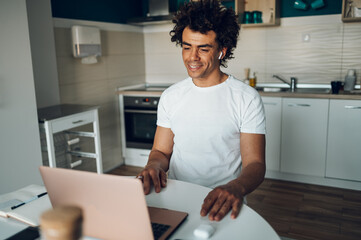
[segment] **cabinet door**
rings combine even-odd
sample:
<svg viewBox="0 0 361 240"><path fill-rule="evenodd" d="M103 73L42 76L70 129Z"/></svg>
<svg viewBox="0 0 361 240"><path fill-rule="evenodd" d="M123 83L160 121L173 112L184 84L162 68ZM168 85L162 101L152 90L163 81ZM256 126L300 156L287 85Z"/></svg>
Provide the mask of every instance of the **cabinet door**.
<svg viewBox="0 0 361 240"><path fill-rule="evenodd" d="M265 110L266 122L266 169L269 170L280 171L280 155L281 133L281 119L282 103L282 99L278 97L262 97L263 102Z"/></svg>
<svg viewBox="0 0 361 240"><path fill-rule="evenodd" d="M324 177L325 173L326 148L327 134L328 106L329 100L323 99L291 98L284 98L282 105L282 120L281 155L281 171L291 173L318 176Z"/></svg>
<svg viewBox="0 0 361 240"><path fill-rule="evenodd" d="M361 166L361 101L353 100L330 100L329 126L328 133L327 158L326 171L326 177L339 178L343 179L361 181L361 173L360 175Z"/></svg>

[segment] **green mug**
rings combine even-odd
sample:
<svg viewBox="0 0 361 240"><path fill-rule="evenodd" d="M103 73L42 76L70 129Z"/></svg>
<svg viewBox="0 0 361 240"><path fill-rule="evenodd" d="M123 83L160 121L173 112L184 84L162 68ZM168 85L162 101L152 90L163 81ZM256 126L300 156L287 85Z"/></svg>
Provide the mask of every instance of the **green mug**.
<svg viewBox="0 0 361 240"><path fill-rule="evenodd" d="M295 0L294 3L294 8L302 10L306 10L308 7L308 5L304 2L301 0Z"/></svg>
<svg viewBox="0 0 361 240"><path fill-rule="evenodd" d="M262 20L262 12L260 11L253 11L252 13L253 19L253 23L260 23L264 22Z"/></svg>
<svg viewBox="0 0 361 240"><path fill-rule="evenodd" d="M251 12L247 11L246 10L243 14L243 16L242 23L245 24L253 23L253 18Z"/></svg>
<svg viewBox="0 0 361 240"><path fill-rule="evenodd" d="M317 9L323 7L325 5L323 0L315 0L315 1L311 3L312 10L313 9Z"/></svg>

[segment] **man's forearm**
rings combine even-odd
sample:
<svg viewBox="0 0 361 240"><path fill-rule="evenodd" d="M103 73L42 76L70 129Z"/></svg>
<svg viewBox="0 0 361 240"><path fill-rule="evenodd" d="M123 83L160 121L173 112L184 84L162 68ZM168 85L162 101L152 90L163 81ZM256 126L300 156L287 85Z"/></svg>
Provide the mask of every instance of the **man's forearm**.
<svg viewBox="0 0 361 240"><path fill-rule="evenodd" d="M253 191L263 182L265 174L265 164L257 162L255 162L250 164L246 167L242 169L240 176L236 179L228 183L234 185L235 184L237 188L239 188L242 196L245 196Z"/></svg>
<svg viewBox="0 0 361 240"><path fill-rule="evenodd" d="M165 172L168 171L169 167L169 165L170 155L164 154L163 152L156 150L152 150L150 153L148 161L146 167L149 166L154 166L162 168Z"/></svg>

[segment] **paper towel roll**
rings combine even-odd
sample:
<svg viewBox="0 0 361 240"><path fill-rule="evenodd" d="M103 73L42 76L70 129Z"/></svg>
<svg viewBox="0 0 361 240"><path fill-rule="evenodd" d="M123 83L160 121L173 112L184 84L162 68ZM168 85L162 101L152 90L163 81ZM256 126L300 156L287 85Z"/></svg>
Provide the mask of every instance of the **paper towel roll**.
<svg viewBox="0 0 361 240"><path fill-rule="evenodd" d="M81 61L82 64L92 64L97 63L97 59L95 55L91 56L90 56L82 58Z"/></svg>

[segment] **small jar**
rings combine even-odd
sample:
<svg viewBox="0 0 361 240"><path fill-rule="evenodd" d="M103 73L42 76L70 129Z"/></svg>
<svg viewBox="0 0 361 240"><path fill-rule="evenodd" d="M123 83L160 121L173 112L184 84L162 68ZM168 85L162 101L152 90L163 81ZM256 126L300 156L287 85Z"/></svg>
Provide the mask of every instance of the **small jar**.
<svg viewBox="0 0 361 240"><path fill-rule="evenodd" d="M82 238L82 220L83 222L82 212L81 208L73 206L60 206L54 208L47 211L42 214L40 219L41 239L46 240L78 240Z"/></svg>
<svg viewBox="0 0 361 240"><path fill-rule="evenodd" d="M256 78L255 73L254 73L250 76L249 83L250 86L255 88L257 83L257 79Z"/></svg>

